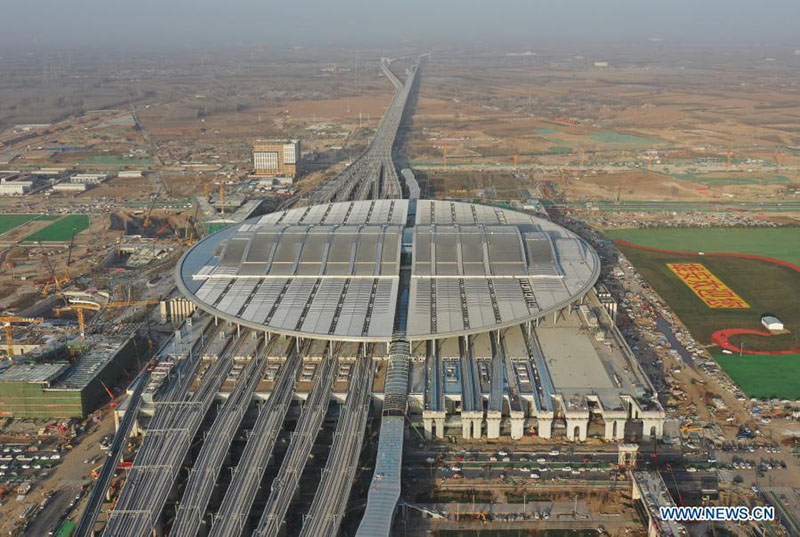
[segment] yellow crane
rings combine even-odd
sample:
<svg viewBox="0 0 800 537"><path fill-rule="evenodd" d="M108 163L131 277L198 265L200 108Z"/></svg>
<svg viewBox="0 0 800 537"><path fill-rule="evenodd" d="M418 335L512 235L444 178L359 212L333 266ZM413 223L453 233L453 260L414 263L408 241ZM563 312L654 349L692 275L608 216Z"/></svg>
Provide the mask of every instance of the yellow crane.
<svg viewBox="0 0 800 537"><path fill-rule="evenodd" d="M12 323L25 324L37 324L43 322L43 318L21 317L15 316L4 316L0 317L0 321L4 324L6 336L6 347L7 355L10 359L14 355L13 342L13 328Z"/></svg>
<svg viewBox="0 0 800 537"><path fill-rule="evenodd" d="M145 219L142 226L144 230L152 224L151 219L152 213L161 193L163 189L163 185L160 185L155 194L152 198L150 205L148 207Z"/></svg>
<svg viewBox="0 0 800 537"><path fill-rule="evenodd" d="M51 280L46 281L42 293L42 297L48 296L50 291L50 285L53 284L57 291L61 292L61 284L70 282L68 272L64 278L59 278L56 273L48 253L40 241L38 244L42 251L43 258L50 274Z"/></svg>
<svg viewBox="0 0 800 537"><path fill-rule="evenodd" d="M64 312L75 311L79 325L79 329L81 340L85 340L85 310L89 310L98 311L103 308L122 308L134 306L159 304L160 300L156 299L151 300L129 301L112 301L104 304L80 303L72 303L67 306L53 309L54 314L59 315Z"/></svg>

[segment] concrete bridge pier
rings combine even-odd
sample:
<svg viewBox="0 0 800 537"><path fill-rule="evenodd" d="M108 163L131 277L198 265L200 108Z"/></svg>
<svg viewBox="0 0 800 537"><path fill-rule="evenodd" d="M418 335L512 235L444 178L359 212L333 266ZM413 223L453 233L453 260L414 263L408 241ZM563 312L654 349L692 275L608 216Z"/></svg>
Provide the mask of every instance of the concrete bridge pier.
<svg viewBox="0 0 800 537"><path fill-rule="evenodd" d="M604 439L608 441L623 440L625 433L625 419L619 419L607 418L605 421L605 430Z"/></svg>
<svg viewBox="0 0 800 537"><path fill-rule="evenodd" d="M525 417L523 412L515 411L517 412L512 411L511 416L511 438L515 440L521 439L524 435L524 427Z"/></svg>
<svg viewBox="0 0 800 537"><path fill-rule="evenodd" d="M540 417L536 420L538 421L537 430L538 436L542 438L548 439L552 437L552 426L553 418L546 418Z"/></svg>
<svg viewBox="0 0 800 537"><path fill-rule="evenodd" d="M486 422L487 420L487 438L499 438L500 434L500 428L502 416L502 412L493 412L489 411L487 414Z"/></svg>
<svg viewBox="0 0 800 537"><path fill-rule="evenodd" d="M566 433L567 438L572 441L585 441L587 437L588 422L589 418L567 418L566 423L567 424Z"/></svg>

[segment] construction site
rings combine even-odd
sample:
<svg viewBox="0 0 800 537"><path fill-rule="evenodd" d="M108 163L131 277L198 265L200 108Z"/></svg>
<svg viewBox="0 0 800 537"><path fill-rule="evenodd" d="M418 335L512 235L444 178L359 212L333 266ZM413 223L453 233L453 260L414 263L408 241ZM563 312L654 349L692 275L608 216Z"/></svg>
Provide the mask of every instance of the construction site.
<svg viewBox="0 0 800 537"><path fill-rule="evenodd" d="M223 52L198 65L178 56L145 66L130 60L136 91L98 66L51 58L34 78L12 59L0 59L14 84L0 84L0 96L15 106L0 108L0 354L0 532L16 535L399 535L706 535L695 526L663 521L658 507L680 505L774 505L781 520L748 526L757 534L795 535L799 398L788 374L792 354L769 368L715 348L711 333L733 327L731 311L708 311L665 266L717 250L780 260L787 274L800 206L800 140L784 119L797 111L785 81L797 59L750 69L723 55L684 72L669 57L653 68L629 51L612 50L601 60L577 54L460 53L375 54L290 50L276 56L257 50L232 64ZM701 260L748 305L734 318L756 331L764 313L779 314L787 333L734 336L730 344L749 350L791 350L796 321L788 282L765 294L750 273L725 272L728 260ZM78 67L105 84L86 89L70 76ZM748 240L744 228L775 231L771 240ZM14 92L12 85L30 86L37 108ZM750 535L731 524L717 524L712 529ZM713 77L716 96L698 90ZM758 122L739 120L758 109Z"/></svg>

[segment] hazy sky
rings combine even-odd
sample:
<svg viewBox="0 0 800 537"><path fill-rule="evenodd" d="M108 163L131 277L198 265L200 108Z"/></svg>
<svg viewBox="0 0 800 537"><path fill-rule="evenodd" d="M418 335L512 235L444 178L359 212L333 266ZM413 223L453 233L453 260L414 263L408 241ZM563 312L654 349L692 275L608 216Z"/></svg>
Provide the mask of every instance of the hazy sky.
<svg viewBox="0 0 800 537"><path fill-rule="evenodd" d="M27 46L66 47L80 46L115 47L210 46L249 44L310 45L322 43L390 45L405 42L460 45L471 41L490 42L514 42L543 46L550 42L633 42L656 36L672 43L733 44L783 44L800 49L800 0L392 0L278 0L0 0L2 18L0 46Z"/></svg>

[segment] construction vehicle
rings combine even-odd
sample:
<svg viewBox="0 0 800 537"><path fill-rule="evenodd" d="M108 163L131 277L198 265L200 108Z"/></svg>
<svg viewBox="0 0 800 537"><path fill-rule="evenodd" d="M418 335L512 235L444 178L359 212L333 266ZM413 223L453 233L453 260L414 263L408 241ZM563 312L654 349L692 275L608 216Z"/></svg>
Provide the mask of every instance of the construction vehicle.
<svg viewBox="0 0 800 537"><path fill-rule="evenodd" d="M11 358L14 356L13 331L12 323L25 324L38 324L44 321L42 318L36 318L12 316L1 316L0 321L5 325L6 339L6 352L8 357Z"/></svg>
<svg viewBox="0 0 800 537"><path fill-rule="evenodd" d="M689 433L698 433L702 431L703 427L697 424L692 423L679 427L683 438L685 439L689 437Z"/></svg>
<svg viewBox="0 0 800 537"><path fill-rule="evenodd" d="M90 475L92 479L96 479L98 478L100 474L100 470L103 468L104 464L100 464L91 471Z"/></svg>

